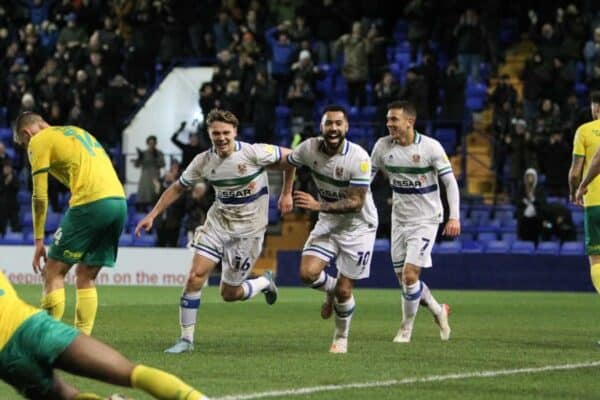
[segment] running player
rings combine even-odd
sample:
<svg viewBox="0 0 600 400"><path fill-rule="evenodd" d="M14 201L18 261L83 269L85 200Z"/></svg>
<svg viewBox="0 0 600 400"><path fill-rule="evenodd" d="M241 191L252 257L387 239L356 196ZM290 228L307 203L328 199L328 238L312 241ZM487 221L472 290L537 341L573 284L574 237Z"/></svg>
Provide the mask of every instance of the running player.
<svg viewBox="0 0 600 400"><path fill-rule="evenodd" d="M77 389L63 381L56 373L57 369L124 387L132 387L142 390L158 399L169 400L192 400L207 399L203 395L174 376L160 370L141 365L134 364L113 348L93 338L81 334L73 328L54 320L41 310L22 301L4 274L0 270L0 378L12 386L24 397L37 400L44 399L92 400L102 398L92 393L80 393Z"/></svg>
<svg viewBox="0 0 600 400"><path fill-rule="evenodd" d="M600 137L598 133L600 129L600 92L591 92L591 112L594 120L582 125L577 129L574 140L572 165L569 174L569 178L571 201L584 207L585 225L585 237L586 251L589 257L592 284L600 294L600 182L595 179L600 171ZM582 172L586 175L581 179Z"/></svg>
<svg viewBox="0 0 600 400"><path fill-rule="evenodd" d="M277 290L270 271L263 276L253 279L247 279L255 262L261 254L268 218L268 178L265 166L284 169L284 183L279 202L280 211L286 213L292 210L292 188L295 168L283 164L282 159L289 153L288 149L266 144L249 144L235 140L237 135L238 119L232 112L214 109L208 114L206 120L209 135L213 145L211 149L196 156L177 181L163 193L154 207L138 224L135 231L137 235L152 228L153 220L185 191L201 181L207 181L215 188L216 200L209 210L205 224L197 229L192 245L196 250L185 289L180 300L180 317L181 335L176 344L164 351L171 354L192 351L197 313L200 304L201 290L210 273L218 263L222 262L221 295L225 301L247 300L262 292L268 304L273 304L277 297Z"/></svg>
<svg viewBox="0 0 600 400"><path fill-rule="evenodd" d="M355 306L355 300L352 293L355 281L369 277L371 260L378 222L377 212L369 189L371 164L368 153L360 146L348 141L345 137L349 127L347 113L343 107L336 105L329 105L324 110L321 121L321 137L305 139L286 159L290 164L299 167L305 166L310 168L314 182L318 189L320 201L315 199L309 194L301 191L294 191L294 200L297 207L319 212L318 220L303 249L300 270L301 279L314 289L326 292L326 300L321 311L321 317L328 318L335 310L335 327L332 345L329 349L331 353L347 353L349 329ZM338 272L337 277L330 276L324 270L334 259Z"/></svg>
<svg viewBox="0 0 600 400"><path fill-rule="evenodd" d="M378 140L372 151L373 177L380 169L388 177L393 193L391 256L395 271L402 289L402 304L403 316L399 331L393 340L397 343L408 343L411 339L414 320L421 302L427 305L440 329L441 340L449 340L451 331L448 322L449 306L445 304L440 305L432 295L428 287L420 278L421 269L432 267L431 252L443 214L438 185L440 180L445 185L449 207L449 218L444 228L443 234L452 237L460 235L458 186L449 161L440 143L415 131L416 111L411 102L397 101L388 105L387 126L390 135Z"/></svg>
<svg viewBox="0 0 600 400"><path fill-rule="evenodd" d="M98 303L95 280L102 266L114 267L117 255L118 242L127 217L127 209L123 187L108 156L94 137L83 129L73 126L51 126L36 113L26 111L17 118L14 139L17 144L26 146L30 162L33 182L32 204L35 250L32 264L35 272L43 272L44 284L42 306L53 317L58 320L62 319L65 307L64 278L71 267L76 263L76 300L75 327L87 335L91 334L95 319ZM62 220L47 254L44 244L45 224L48 206L48 172L71 190L69 207Z"/></svg>

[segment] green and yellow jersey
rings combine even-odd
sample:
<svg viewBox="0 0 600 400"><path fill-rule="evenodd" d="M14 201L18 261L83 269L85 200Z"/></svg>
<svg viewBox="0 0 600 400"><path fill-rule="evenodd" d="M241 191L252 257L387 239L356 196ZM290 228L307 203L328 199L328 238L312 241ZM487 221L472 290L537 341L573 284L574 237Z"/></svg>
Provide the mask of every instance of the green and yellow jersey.
<svg viewBox="0 0 600 400"><path fill-rule="evenodd" d="M573 157L584 157L584 161L583 176L586 173L595 153L600 146L600 120L596 120L582 125L577 129L574 140L573 151ZM587 193L584 197L584 203L585 207L600 206L600 180L595 179L589 184Z"/></svg>
<svg viewBox="0 0 600 400"><path fill-rule="evenodd" d="M43 238L45 218L47 206L48 190L47 173L49 173L70 189L71 195L69 204L71 207L90 203L105 198L113 197L125 198L123 186L120 181L109 158L102 147L92 135L80 128L73 126L51 126L39 132L32 137L27 149L33 178L33 201L39 200L47 205L36 210L35 203L33 207L34 227L35 238Z"/></svg>
<svg viewBox="0 0 600 400"><path fill-rule="evenodd" d="M0 351L1 351L17 329L30 317L35 314L42 311L26 303L19 298L16 292L4 274L0 270Z"/></svg>

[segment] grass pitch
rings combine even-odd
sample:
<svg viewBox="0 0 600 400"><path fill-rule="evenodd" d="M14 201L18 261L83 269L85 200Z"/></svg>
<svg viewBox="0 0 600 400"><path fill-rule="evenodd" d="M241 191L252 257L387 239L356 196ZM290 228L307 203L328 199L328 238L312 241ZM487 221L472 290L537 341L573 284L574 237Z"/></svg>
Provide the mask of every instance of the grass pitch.
<svg viewBox="0 0 600 400"><path fill-rule="evenodd" d="M323 294L306 288L281 288L278 303L267 307L261 294L249 302L223 303L215 287L204 289L196 333L196 351L190 354L167 355L162 352L178 338L178 288L116 287L100 287L99 292L100 305L94 336L112 345L133 360L173 372L212 398L248 399L252 398L337 399L561 399L598 399L600 395L600 363L566 370L552 370L559 365L600 362L599 328L600 297L591 293L488 292L466 291L432 291L438 300L452 304L453 312L450 321L453 330L450 342L440 342L438 330L427 309L420 308L411 344L393 344L392 340L398 328L401 314L399 290L356 289L357 306L351 328L348 355L329 355L328 350L333 332L333 320L322 321L318 315ZM64 374L65 379L83 390L101 394L122 393L134 399L150 399L144 394ZM40 289L37 285L16 287L22 297L33 304L39 304ZM68 288L66 322L72 323L75 290ZM0 382L0 400L19 399L11 388ZM472 376L482 372L489 372L489 377ZM348 387L353 384L366 384L358 387ZM526 368L531 371L511 371ZM327 386L326 390L313 388Z"/></svg>

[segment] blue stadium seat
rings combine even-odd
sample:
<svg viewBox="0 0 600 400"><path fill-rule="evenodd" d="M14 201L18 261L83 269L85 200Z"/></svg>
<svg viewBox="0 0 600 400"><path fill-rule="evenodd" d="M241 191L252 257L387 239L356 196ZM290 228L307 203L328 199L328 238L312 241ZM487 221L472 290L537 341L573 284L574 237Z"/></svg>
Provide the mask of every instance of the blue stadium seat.
<svg viewBox="0 0 600 400"><path fill-rule="evenodd" d="M374 249L374 251L389 252L390 250L390 240L386 238L380 238L375 240Z"/></svg>
<svg viewBox="0 0 600 400"><path fill-rule="evenodd" d="M12 143L13 133L12 135L12 130L9 128L0 128L0 141L1 141L8 145L8 144Z"/></svg>
<svg viewBox="0 0 600 400"><path fill-rule="evenodd" d="M58 229L62 215L61 214L52 212L48 212L46 220L45 231L48 233L52 233L54 232Z"/></svg>
<svg viewBox="0 0 600 400"><path fill-rule="evenodd" d="M470 219L474 222L473 223L480 225L486 223L489 219L490 212L488 210L478 209L473 210L472 208L470 215Z"/></svg>
<svg viewBox="0 0 600 400"><path fill-rule="evenodd" d="M268 213L268 223L272 225L275 224L279 223L281 218L280 213L280 211L276 208L278 207L270 207Z"/></svg>
<svg viewBox="0 0 600 400"><path fill-rule="evenodd" d="M576 64L576 82L579 83L585 82L586 78L586 70L585 63L582 61L578 61Z"/></svg>
<svg viewBox="0 0 600 400"><path fill-rule="evenodd" d="M438 244L434 245L432 252L434 254L452 254L461 253L462 249L462 243L457 240L452 241L443 241Z"/></svg>
<svg viewBox="0 0 600 400"><path fill-rule="evenodd" d="M150 234L142 234L139 238L134 236L133 239L133 246L140 247L151 247L155 246L156 242L156 238L154 235Z"/></svg>
<svg viewBox="0 0 600 400"><path fill-rule="evenodd" d="M515 219L514 218L514 213L513 211L503 210L498 210L494 211L494 219L501 221L503 225L504 221Z"/></svg>
<svg viewBox="0 0 600 400"><path fill-rule="evenodd" d="M502 233L501 234L501 240L505 241L511 244L515 241L517 240L517 233L515 232L504 232Z"/></svg>
<svg viewBox="0 0 600 400"><path fill-rule="evenodd" d="M285 119L289 118L290 114L291 111L289 107L279 105L279 106L276 107L276 119Z"/></svg>
<svg viewBox="0 0 600 400"><path fill-rule="evenodd" d="M514 254L532 254L535 250L535 243L530 241L526 241L516 240L516 241L512 243L511 249L511 253Z"/></svg>
<svg viewBox="0 0 600 400"><path fill-rule="evenodd" d="M119 239L119 246L132 246L133 244L133 234L131 233L122 233Z"/></svg>
<svg viewBox="0 0 600 400"><path fill-rule="evenodd" d="M485 100L484 98L476 97L467 97L465 107L472 112L479 112L483 110L485 106Z"/></svg>
<svg viewBox="0 0 600 400"><path fill-rule="evenodd" d="M482 232L478 234L477 239L479 242L486 243L498 240L498 236L496 233L492 232Z"/></svg>
<svg viewBox="0 0 600 400"><path fill-rule="evenodd" d="M27 191L23 190L20 190L17 194L17 200L19 203L20 204L28 202L31 202L31 193Z"/></svg>
<svg viewBox="0 0 600 400"><path fill-rule="evenodd" d="M584 253L585 247L582 241L569 241L563 243L561 249L560 254L563 255L583 255Z"/></svg>
<svg viewBox="0 0 600 400"><path fill-rule="evenodd" d="M552 196L548 196L546 200L548 204L549 203L556 203L564 205L568 204L567 203L567 199L566 197Z"/></svg>
<svg viewBox="0 0 600 400"><path fill-rule="evenodd" d="M475 253L482 253L484 250L484 246L482 243L475 241L469 240L471 241L463 241L462 244L462 253L474 254Z"/></svg>
<svg viewBox="0 0 600 400"><path fill-rule="evenodd" d="M366 106L361 109L361 119L365 122L372 122L372 121L375 117L377 111L377 107L375 106Z"/></svg>
<svg viewBox="0 0 600 400"><path fill-rule="evenodd" d="M33 222L32 215L31 211L24 213L21 218L21 225L24 226L32 226Z"/></svg>
<svg viewBox="0 0 600 400"><path fill-rule="evenodd" d="M355 143L359 143L364 140L365 136L365 132L363 128L357 127L350 127L347 133L347 139Z"/></svg>
<svg viewBox="0 0 600 400"><path fill-rule="evenodd" d="M350 124L351 127L353 123L355 123L359 122L360 116L360 110L357 106L352 106L347 110L348 114L348 117Z"/></svg>
<svg viewBox="0 0 600 400"><path fill-rule="evenodd" d="M241 132L242 140L245 141L253 142L254 140L255 135L254 128L253 126L247 126L243 128L242 128Z"/></svg>
<svg viewBox="0 0 600 400"><path fill-rule="evenodd" d="M474 97L485 99L487 96L487 85L480 82L474 82L469 79L466 86L465 91L466 96L469 97L476 98Z"/></svg>
<svg viewBox="0 0 600 400"><path fill-rule="evenodd" d="M560 244L559 242L551 241L544 241L546 242L542 242L538 243L538 245L536 249L536 254L541 254L558 255L560 251Z"/></svg>
<svg viewBox="0 0 600 400"><path fill-rule="evenodd" d="M19 232L8 232L4 235L5 236L0 238L0 244L8 245L12 245L31 244L25 242L23 233Z"/></svg>
<svg viewBox="0 0 600 400"><path fill-rule="evenodd" d="M515 219L509 219L511 220L506 220L502 221L502 224L503 232L516 231L517 227L517 220ZM507 229L509 230L504 230Z"/></svg>
<svg viewBox="0 0 600 400"><path fill-rule="evenodd" d="M9 128L8 113L7 107L0 107L0 128Z"/></svg>
<svg viewBox="0 0 600 400"><path fill-rule="evenodd" d="M137 195L136 193L132 193L128 196L127 201L128 208L129 207L134 207L136 203L137 199Z"/></svg>
<svg viewBox="0 0 600 400"><path fill-rule="evenodd" d="M584 222L585 216L584 212L581 208L576 210L571 211L573 222L576 227L582 227L584 226Z"/></svg>
<svg viewBox="0 0 600 400"><path fill-rule="evenodd" d="M509 253L510 247L509 243L504 241L491 241L486 244L484 252L486 253L505 254Z"/></svg>

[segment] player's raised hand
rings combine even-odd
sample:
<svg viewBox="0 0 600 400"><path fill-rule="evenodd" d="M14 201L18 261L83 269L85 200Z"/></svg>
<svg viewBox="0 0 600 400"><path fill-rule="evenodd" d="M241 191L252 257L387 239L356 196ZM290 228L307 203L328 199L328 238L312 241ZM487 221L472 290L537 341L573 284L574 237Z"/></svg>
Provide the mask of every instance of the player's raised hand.
<svg viewBox="0 0 600 400"><path fill-rule="evenodd" d="M282 212L280 213L285 214L291 212L293 208L293 201L292 194L290 193L284 193L282 192L279 198L278 205L278 209Z"/></svg>
<svg viewBox="0 0 600 400"><path fill-rule="evenodd" d="M461 230L460 223L458 219L449 219L446 224L442 233L445 236L451 237L455 237L459 235Z"/></svg>
<svg viewBox="0 0 600 400"><path fill-rule="evenodd" d="M574 199L572 199L573 203L577 205L582 206L584 205L583 197L586 193L587 195L588 190L587 186L579 186L576 193L574 197Z"/></svg>
<svg viewBox="0 0 600 400"><path fill-rule="evenodd" d="M47 256L45 247L42 239L35 239L35 247L33 259L32 263L33 269L35 273L41 273L45 264L47 261ZM43 260L43 265L41 261L41 260Z"/></svg>
<svg viewBox="0 0 600 400"><path fill-rule="evenodd" d="M301 191L294 191L293 199L296 205L301 208L316 211L320 211L320 204L313 196L308 193Z"/></svg>
<svg viewBox="0 0 600 400"><path fill-rule="evenodd" d="M150 215L146 215L143 219L139 221L136 227L134 232L136 237L140 237L141 235L142 229L146 232L147 232L152 229L153 223L153 219Z"/></svg>

